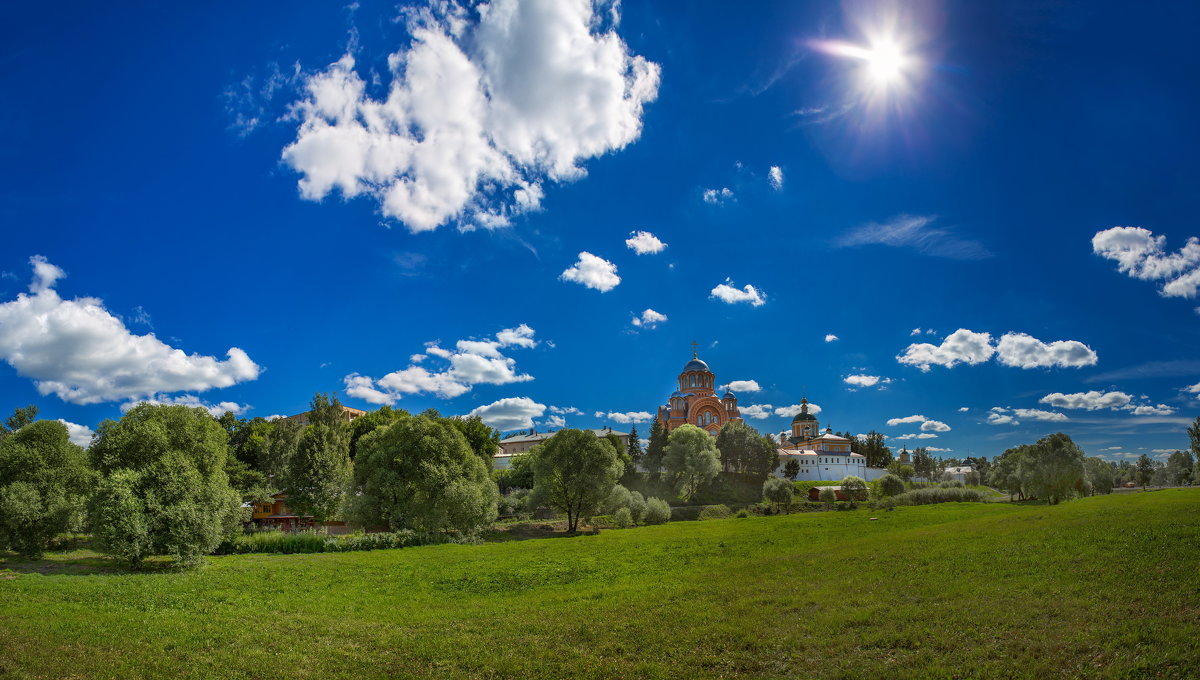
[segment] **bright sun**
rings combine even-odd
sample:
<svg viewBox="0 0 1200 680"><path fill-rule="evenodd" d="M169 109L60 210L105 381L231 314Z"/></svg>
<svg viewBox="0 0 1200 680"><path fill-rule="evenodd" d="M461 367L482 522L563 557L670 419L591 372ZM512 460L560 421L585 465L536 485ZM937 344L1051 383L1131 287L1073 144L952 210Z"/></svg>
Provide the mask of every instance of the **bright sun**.
<svg viewBox="0 0 1200 680"><path fill-rule="evenodd" d="M869 50L864 50L863 56L869 76L876 85L885 86L898 82L902 78L907 59L895 44L890 42L884 42L875 45Z"/></svg>

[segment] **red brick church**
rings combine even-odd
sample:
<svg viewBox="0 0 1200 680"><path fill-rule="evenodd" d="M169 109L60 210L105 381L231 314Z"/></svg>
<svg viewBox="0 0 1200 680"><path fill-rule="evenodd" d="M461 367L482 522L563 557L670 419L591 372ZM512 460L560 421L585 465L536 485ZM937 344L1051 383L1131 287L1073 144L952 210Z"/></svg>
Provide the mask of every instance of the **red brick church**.
<svg viewBox="0 0 1200 680"><path fill-rule="evenodd" d="M725 423L742 420L738 409L736 396L728 389L720 399L715 394L715 376L706 363L699 359L694 349L692 359L684 367L678 378L678 390L671 395L667 404L658 408L658 419L668 432L686 423L700 427L715 436Z"/></svg>

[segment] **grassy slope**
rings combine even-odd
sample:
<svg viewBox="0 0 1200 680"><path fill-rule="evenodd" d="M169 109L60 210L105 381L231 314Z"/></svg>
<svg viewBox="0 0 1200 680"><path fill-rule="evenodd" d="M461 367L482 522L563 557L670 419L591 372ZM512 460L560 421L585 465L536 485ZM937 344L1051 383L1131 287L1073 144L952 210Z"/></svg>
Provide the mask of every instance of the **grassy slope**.
<svg viewBox="0 0 1200 680"><path fill-rule="evenodd" d="M978 504L907 507L888 512L856 511L671 524L588 536L470 546L441 546L360 553L221 557L194 573L22 576L0 581L0 677L280 677L715 677L747 674L768 677L1013 677L1138 676L1185 677L1200 665L1200 489L1089 498L1055 507Z"/></svg>

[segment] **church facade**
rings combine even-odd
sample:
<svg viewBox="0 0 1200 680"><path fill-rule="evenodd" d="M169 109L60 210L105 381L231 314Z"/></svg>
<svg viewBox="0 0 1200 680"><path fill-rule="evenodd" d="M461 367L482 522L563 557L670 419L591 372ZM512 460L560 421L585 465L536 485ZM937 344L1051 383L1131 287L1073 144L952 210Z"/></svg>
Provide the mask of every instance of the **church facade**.
<svg viewBox="0 0 1200 680"><path fill-rule="evenodd" d="M736 395L727 389L722 397L718 398L715 391L715 375L704 361L700 360L694 350L692 359L684 367L678 377L677 390L670 395L667 404L659 406L657 418L668 432L684 424L691 424L701 428L715 436L723 425L729 422L743 420L738 410Z"/></svg>
<svg viewBox="0 0 1200 680"><path fill-rule="evenodd" d="M793 417L790 436L786 431L780 435L779 466L774 474L783 478L787 462L794 460L799 464L799 472L794 479L808 481L839 481L850 475L866 479L872 479L878 476L866 467L866 459L863 455L852 452L850 440L833 434L831 427L821 434L817 418L810 413L806 397L801 398L801 411Z"/></svg>

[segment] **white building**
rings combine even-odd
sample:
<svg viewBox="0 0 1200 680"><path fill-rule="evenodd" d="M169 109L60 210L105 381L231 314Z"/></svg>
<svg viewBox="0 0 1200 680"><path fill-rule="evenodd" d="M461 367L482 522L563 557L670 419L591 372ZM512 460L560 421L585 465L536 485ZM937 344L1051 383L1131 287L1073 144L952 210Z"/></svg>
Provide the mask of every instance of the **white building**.
<svg viewBox="0 0 1200 680"><path fill-rule="evenodd" d="M781 436L783 447L779 449L779 465L774 474L786 478L785 469L789 461L797 461L800 470L794 479L804 481L840 481L851 474L869 481L886 474L886 470L866 467L866 456L852 452L849 439L834 435L831 428L827 428L825 434L820 434L818 420L809 412L807 398L801 398L801 411L793 418L791 436L785 432Z"/></svg>

